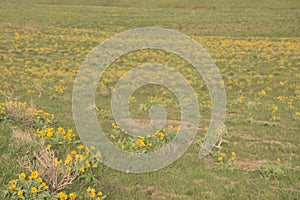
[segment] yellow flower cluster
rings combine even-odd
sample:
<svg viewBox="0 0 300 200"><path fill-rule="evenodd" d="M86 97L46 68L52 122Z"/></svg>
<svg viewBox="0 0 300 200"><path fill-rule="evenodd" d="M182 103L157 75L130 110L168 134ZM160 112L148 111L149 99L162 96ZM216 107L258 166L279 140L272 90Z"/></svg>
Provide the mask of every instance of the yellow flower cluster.
<svg viewBox="0 0 300 200"><path fill-rule="evenodd" d="M6 104L4 103L0 103L0 115L5 115L6 113Z"/></svg>
<svg viewBox="0 0 300 200"><path fill-rule="evenodd" d="M58 196L60 200L67 200L68 196L68 195L63 192L60 192L56 195Z"/></svg>
<svg viewBox="0 0 300 200"><path fill-rule="evenodd" d="M72 129L65 130L64 128L60 127L55 130L54 128L50 127L44 127L42 130L38 129L37 128L38 138L44 137L47 138L51 138L53 137L58 139L59 140L65 140L70 141L75 140L76 135L73 133Z"/></svg>
<svg viewBox="0 0 300 200"><path fill-rule="evenodd" d="M43 110L36 110L34 107L26 108L26 102L11 102L8 106L21 108L28 112L36 119L31 124L33 127L43 125L42 128L37 128L37 138L44 138L47 151L52 151L53 147L61 148L56 144L63 144L64 142L77 144L76 136L72 129L65 129L62 127L55 128L53 121L55 116ZM83 145L78 145L75 149L70 151L66 156L64 160L58 158L54 158L54 165L65 173L67 171L72 174L81 174L92 168L98 168L99 164L101 161L101 153L91 154L91 150L95 150L95 146L89 148ZM49 192L49 187L45 181L40 177L38 171L32 171L31 174L27 175L23 172L19 174L19 179L11 180L7 188L6 196L10 198L22 197L24 199L35 199L39 196L52 196ZM60 190L55 196L61 200L66 199L75 199L77 195L74 193L67 194ZM7 103L1 103L1 110L5 111L7 107Z"/></svg>
<svg viewBox="0 0 300 200"><path fill-rule="evenodd" d="M60 192L56 195L59 199L60 200L75 199L76 199L77 195L74 193L69 193L69 196L68 194L63 192Z"/></svg>
<svg viewBox="0 0 300 200"><path fill-rule="evenodd" d="M89 198L99 200L101 200L101 196L103 195L101 191L98 191L98 192L93 188L89 187L88 186L87 191L89 194Z"/></svg>
<svg viewBox="0 0 300 200"><path fill-rule="evenodd" d="M160 138L158 139L163 140L165 136L165 134L163 132L167 131L164 129L161 131L157 131L151 136L153 139Z"/></svg>
<svg viewBox="0 0 300 200"><path fill-rule="evenodd" d="M147 137L137 137L136 139L128 140L130 141L125 141L125 143L121 144L121 149L123 150L134 151L137 153L144 153L148 151L149 150L153 150L166 142L176 135L172 131L172 135L170 134L169 133L167 138L166 135L166 129L162 129L164 130L157 131L152 135L148 134Z"/></svg>
<svg viewBox="0 0 300 200"><path fill-rule="evenodd" d="M208 101L202 101L199 103L200 107L210 109L211 107L211 103L208 99Z"/></svg>
<svg viewBox="0 0 300 200"><path fill-rule="evenodd" d="M6 103L6 106L13 107L19 107L26 108L27 104L26 102L11 101L10 101Z"/></svg>
<svg viewBox="0 0 300 200"><path fill-rule="evenodd" d="M24 199L36 199L39 195L42 196L51 196L56 197L60 200L64 200L81 199L83 198L77 195L77 194L73 192L69 193L69 194L62 191L59 192L55 195L53 195L49 194L49 188L47 185L39 175L38 171L34 171L29 175L28 176L23 172L19 174L19 179L14 179L10 181L9 180L9 185L7 188L8 195L12 197L14 195L18 197L20 197ZM107 196L103 196L102 192L100 191L96 191L94 188L88 187L84 199L88 199L99 200L103 199ZM28 177L28 179L25 178ZM27 187L30 186L29 188Z"/></svg>
<svg viewBox="0 0 300 200"><path fill-rule="evenodd" d="M264 89L260 91L259 90L258 94L263 96L266 95L266 91Z"/></svg>
<svg viewBox="0 0 300 200"><path fill-rule="evenodd" d="M231 160L234 161L235 159L236 154L237 153L233 152L231 154Z"/></svg>
<svg viewBox="0 0 300 200"><path fill-rule="evenodd" d="M55 158L54 163L55 163L55 167L59 167L62 166L70 172L73 171L79 171L82 173L86 172L87 169L94 168L98 168L99 164L101 161L101 153L98 151L95 155L90 153L90 149L89 148L84 146L85 145L77 145L76 150L72 150L69 152L64 160L57 158ZM96 149L93 147L91 147L92 150Z"/></svg>
<svg viewBox="0 0 300 200"><path fill-rule="evenodd" d="M220 162L223 161L226 156L226 154L224 153L220 153L219 157L216 159ZM234 161L236 156L236 154L237 153L233 152L231 154L231 161Z"/></svg>
<svg viewBox="0 0 300 200"><path fill-rule="evenodd" d="M54 120L55 119L55 115L53 114L51 114L41 109L39 109L35 111L35 115L37 119L43 119L47 122L50 122Z"/></svg>
<svg viewBox="0 0 300 200"><path fill-rule="evenodd" d="M43 193L46 192L46 194L49 187L48 186L39 175L38 171L32 171L30 175L29 175L27 180L27 175L23 172L19 174L19 179L14 179L8 182L11 184L7 187L9 193L7 194L12 195L16 195L19 197L31 198L35 198L39 193ZM29 188L27 187L30 186Z"/></svg>
<svg viewBox="0 0 300 200"><path fill-rule="evenodd" d="M155 96L149 96L148 98L148 102L151 104L156 104L158 103L162 105L167 105L169 104L174 100L166 98L162 96L159 97Z"/></svg>
<svg viewBox="0 0 300 200"><path fill-rule="evenodd" d="M223 157L227 156L226 155L225 153L221 153L219 157L218 156L218 161L223 161Z"/></svg>
<svg viewBox="0 0 300 200"><path fill-rule="evenodd" d="M62 85L55 85L55 91L60 92L58 93L62 93L66 90L65 89Z"/></svg>
<svg viewBox="0 0 300 200"><path fill-rule="evenodd" d="M53 124L54 124L55 117L54 114L51 114L40 109L38 111L33 105L27 106L29 105L25 102L14 101L10 101L3 103L2 101L0 104L0 118L4 119L4 116L17 122L24 122L29 123L32 127L39 128L43 127L44 126L49 126Z"/></svg>

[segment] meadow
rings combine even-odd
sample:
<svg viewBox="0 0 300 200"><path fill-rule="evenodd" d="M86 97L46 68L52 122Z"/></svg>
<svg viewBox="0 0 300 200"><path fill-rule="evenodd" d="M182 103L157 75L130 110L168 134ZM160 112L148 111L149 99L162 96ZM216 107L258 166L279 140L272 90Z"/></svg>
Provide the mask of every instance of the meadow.
<svg viewBox="0 0 300 200"><path fill-rule="evenodd" d="M300 3L296 0L241 1L236 0L222 1L181 1L175 0L147 1L67 0L54 1L46 0L1 0L0 5L0 157L0 189L1 199L186 199L300 199L300 41ZM158 171L138 174L120 172L101 164L101 152L90 153L96 148L83 145L77 133L72 114L72 99L73 85L78 71L83 61L91 50L114 34L138 27L160 27L173 29L188 35L200 44L213 59L220 71L226 90L227 110L225 126L220 131L223 139L205 158L199 159L198 154L208 128L211 114L211 100L205 81L186 60L165 51L144 49L126 54L112 63L102 76L98 84L95 103L92 107L96 112L100 124L110 140L123 151L142 153L150 152L170 142L179 130L180 108L175 96L167 88L156 85L149 85L138 89L129 99L131 115L139 124L146 124L149 120L148 112L151 105L160 104L165 107L168 117L164 128L145 137L132 138L115 123L110 106L112 93L117 82L126 72L141 64L155 62L165 64L179 71L193 88L200 107L200 121L196 138L188 150L175 162L169 166Z"/></svg>

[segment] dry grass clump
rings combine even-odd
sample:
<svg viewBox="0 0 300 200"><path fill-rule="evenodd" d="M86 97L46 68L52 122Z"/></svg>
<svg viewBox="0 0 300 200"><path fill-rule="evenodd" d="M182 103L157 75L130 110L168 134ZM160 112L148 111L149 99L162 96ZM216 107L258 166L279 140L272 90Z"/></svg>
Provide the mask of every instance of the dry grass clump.
<svg viewBox="0 0 300 200"><path fill-rule="evenodd" d="M0 91L5 98L6 99L5 103L7 115L7 117L15 122L15 123L20 124L29 125L33 123L35 119L35 115L36 109L34 104L32 101L28 106L26 102L21 102L17 101L17 98L14 98L12 92L8 93L4 93L3 91Z"/></svg>
<svg viewBox="0 0 300 200"><path fill-rule="evenodd" d="M73 183L80 174L80 171L69 170L66 166L62 165L57 165L57 159L54 152L50 147L45 145L45 142L42 138L39 142L38 147L33 153L35 159L29 159L29 157L22 157L18 158L20 165L24 168L28 169L30 172L37 171L39 172L40 177L42 177L49 187L49 190L51 195L55 194L59 191L63 190L67 186Z"/></svg>

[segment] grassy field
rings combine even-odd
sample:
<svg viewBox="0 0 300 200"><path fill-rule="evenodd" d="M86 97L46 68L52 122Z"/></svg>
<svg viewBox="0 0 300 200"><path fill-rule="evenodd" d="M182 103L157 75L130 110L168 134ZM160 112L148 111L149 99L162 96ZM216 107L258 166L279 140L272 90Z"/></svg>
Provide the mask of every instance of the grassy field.
<svg viewBox="0 0 300 200"><path fill-rule="evenodd" d="M30 194L27 199L39 194L53 193L52 198L64 199L64 194L76 193L78 199L95 199L92 188L87 192L88 186L102 192L101 198L112 199L290 199L300 199L300 25L300 2L296 0L240 1L236 0L218 1L191 0L187 1L169 0L154 1L150 2L129 0L120 1L48 0L1 0L0 5L0 110L0 185L1 195L21 191L20 184L26 180L31 184L23 187L23 197ZM138 65L147 62L158 62L172 67L184 75L194 89L199 104L201 117L195 141L184 155L170 166L155 172L138 174L118 172L102 164L82 147L77 134L72 113L72 92L76 74L87 54L100 43L114 34L130 29L149 26L174 29L191 37L207 50L219 69L225 84L227 101L226 129L223 130L223 142L220 149L215 149L202 160L197 157L208 126L211 112L210 97L204 81L190 65L184 60L164 51L142 50L125 55L114 62L103 75L97 90L95 108L99 122L112 142L124 150L141 152L150 151L169 142L176 133L180 118L180 108L174 94L165 88L155 85L139 88L130 99L130 106L132 117L145 124L148 119L148 111L151 105L158 103L164 105L168 114L168 120L164 130L143 140L144 146L134 138L129 137L118 127L114 123L110 108L111 94L118 79L126 72ZM71 184L61 190L53 191L55 187L41 165L37 164L42 156L42 152L54 153L57 159L50 163L60 180L65 173L77 177ZM32 171L38 171L48 188L40 186ZM66 163L68 152L74 151L73 157ZM27 175L26 179L22 179L22 171ZM31 190L33 186L37 188L37 192ZM18 179L18 183L9 180ZM31 173L31 180L27 179Z"/></svg>

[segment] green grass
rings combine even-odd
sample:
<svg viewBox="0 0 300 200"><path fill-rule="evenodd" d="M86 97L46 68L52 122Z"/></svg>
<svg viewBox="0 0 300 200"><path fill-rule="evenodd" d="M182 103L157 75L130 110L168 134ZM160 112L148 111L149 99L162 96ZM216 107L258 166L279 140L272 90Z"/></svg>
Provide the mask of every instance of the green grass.
<svg viewBox="0 0 300 200"><path fill-rule="evenodd" d="M115 2L111 0L107 7L107 1L89 1L89 4L84 1L30 1L20 7L12 1L5 1L1 3L2 10L0 17L2 23L9 23L30 26L35 26L47 28L48 26L61 27L65 28L69 27L73 28L98 29L112 32L116 32L130 28L153 26L161 26L178 30L188 34L230 36L255 36L284 37L299 36L299 19L298 15L299 1L276 1L276 3L271 3L271 1L265 1L265 3L248 1L239 2L234 0L225 2L213 1L194 1L190 2L182 1L180 4L179 1L174 2L166 1L147 3L133 1ZM15 15L16 11L19 15Z"/></svg>
<svg viewBox="0 0 300 200"><path fill-rule="evenodd" d="M19 101L34 102L37 107L55 115L59 126L75 128L72 116L72 89L76 73L87 54L102 41L115 33L134 28L151 26L175 29L194 38L207 50L219 68L226 86L227 106L226 127L230 136L229 143L222 146L222 150L229 158L232 151L238 154L231 170L217 162L218 152L198 160L199 141L209 123L210 109L205 106L210 99L206 87L202 87L203 80L192 70L186 61L162 52L157 56L147 56L142 51L128 54L111 65L100 81L108 87L97 89L96 105L109 111L111 89L122 74L121 69L126 71L137 65L146 62L158 61L174 67L190 80L195 91L200 94L197 101L205 103L200 105L201 117L200 129L195 141L184 155L170 166L155 172L139 174L128 174L114 170L102 165L94 173L94 177L98 180L91 183L84 179L77 180L67 191L85 191L90 184L107 194L108 199L294 199L300 199L299 170L300 118L295 114L300 111L300 97L299 28L300 2L295 0L257 1L183 1L123 1L85 1L81 0L69 1L32 0L24 2L18 0L0 2L0 90L7 91L12 90ZM20 147L15 144L15 139L11 133L16 124L5 120L0 122L0 172L0 191L4 190L9 180L16 178L21 171L17 161ZM163 89L154 86L141 88L135 92L136 101L132 104L131 111L134 118L147 119L147 110L138 109L142 103L150 107L149 96L161 96ZM178 120L180 110L176 101L171 93L166 92L165 99L172 99L172 104L167 106L169 119ZM107 134L112 134L111 124L113 120L111 115L99 110L96 115ZM277 169L282 169L283 173L276 177L267 178L261 177L262 173L268 175ZM55 91L55 85L60 85L65 88L63 93ZM279 108L275 112L276 120L271 120L274 106ZM275 170L267 163L275 163ZM39 87L44 88L40 98ZM281 159L281 163L276 162L277 157ZM266 91L265 95L260 94L262 90Z"/></svg>

